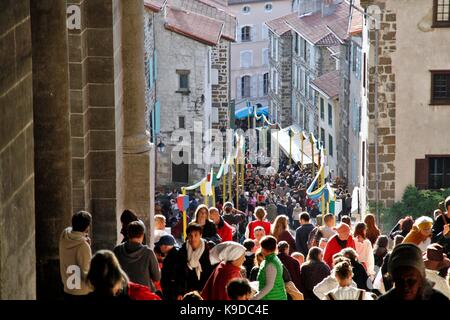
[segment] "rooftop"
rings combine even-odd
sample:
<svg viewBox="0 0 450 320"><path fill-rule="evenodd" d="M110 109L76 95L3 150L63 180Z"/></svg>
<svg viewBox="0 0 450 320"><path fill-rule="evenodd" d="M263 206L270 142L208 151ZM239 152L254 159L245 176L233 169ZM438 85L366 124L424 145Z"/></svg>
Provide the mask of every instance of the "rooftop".
<svg viewBox="0 0 450 320"><path fill-rule="evenodd" d="M350 23L348 29L348 34L351 35L356 35L361 33L363 29L363 14L358 10L354 8L352 8L352 13ZM356 5L360 10L364 10L362 8L357 5Z"/></svg>
<svg viewBox="0 0 450 320"><path fill-rule="evenodd" d="M349 6L346 2L342 2L336 5L335 11L331 14L323 17L321 12L317 12L313 14L300 17L291 15L285 16L285 20L288 25L308 41L314 44L318 44L323 39L329 37L330 32L341 37L343 30L347 31L348 23Z"/></svg>
<svg viewBox="0 0 450 320"><path fill-rule="evenodd" d="M228 5L235 5L251 3L265 2L269 2L266 0L228 0ZM276 0L272 0L271 2L278 1Z"/></svg>
<svg viewBox="0 0 450 320"><path fill-rule="evenodd" d="M166 29L191 38L208 45L217 45L222 34L224 23L218 20L203 15L166 5L166 21L165 25Z"/></svg>
<svg viewBox="0 0 450 320"><path fill-rule="evenodd" d="M236 17L226 12L227 8L225 3L225 7L222 1L218 0L169 0L169 4L175 7L175 6L187 11L203 15L204 16L218 20L224 23L224 27L221 36L231 41L235 41L236 37L236 32L237 22Z"/></svg>
<svg viewBox="0 0 450 320"><path fill-rule="evenodd" d="M323 93L330 98L333 98L338 97L340 90L340 80L339 71L336 70L325 74L317 78L311 82L311 85Z"/></svg>
<svg viewBox="0 0 450 320"><path fill-rule="evenodd" d="M155 12L159 12L164 6L167 0L144 0L144 6Z"/></svg>
<svg viewBox="0 0 450 320"><path fill-rule="evenodd" d="M288 15L272 20L268 21L265 23L269 29L277 35L280 36L284 34L290 30L290 27L286 24L285 20L294 16L298 16L296 12L295 12Z"/></svg>

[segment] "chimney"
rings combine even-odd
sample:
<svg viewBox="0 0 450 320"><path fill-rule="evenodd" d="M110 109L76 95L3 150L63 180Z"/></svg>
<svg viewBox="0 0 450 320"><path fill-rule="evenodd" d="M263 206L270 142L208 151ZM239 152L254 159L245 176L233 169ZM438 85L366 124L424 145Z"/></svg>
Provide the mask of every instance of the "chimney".
<svg viewBox="0 0 450 320"><path fill-rule="evenodd" d="M301 18L301 16L313 14L317 12L320 12L321 8L321 4L322 0L299 0L298 14Z"/></svg>
<svg viewBox="0 0 450 320"><path fill-rule="evenodd" d="M323 0L322 5L322 9L321 7L322 13L322 17L328 16L334 13L338 4L339 4L344 0Z"/></svg>

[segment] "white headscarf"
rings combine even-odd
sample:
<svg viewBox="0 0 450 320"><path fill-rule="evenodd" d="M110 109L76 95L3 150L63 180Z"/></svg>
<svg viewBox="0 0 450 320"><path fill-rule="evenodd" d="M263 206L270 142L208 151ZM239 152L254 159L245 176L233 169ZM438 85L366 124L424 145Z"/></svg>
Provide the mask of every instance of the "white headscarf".
<svg viewBox="0 0 450 320"><path fill-rule="evenodd" d="M210 260L212 265L219 263L223 261L227 262L236 260L245 254L246 248L242 245L236 242L231 241L227 241L219 244L210 250Z"/></svg>
<svg viewBox="0 0 450 320"><path fill-rule="evenodd" d="M200 280L202 269L201 265L199 261L205 249L205 243L203 239L201 239L201 242L200 247L195 250L194 251L190 244L188 240L186 243L187 255L187 260L189 269L191 270L195 269L195 270L198 280Z"/></svg>

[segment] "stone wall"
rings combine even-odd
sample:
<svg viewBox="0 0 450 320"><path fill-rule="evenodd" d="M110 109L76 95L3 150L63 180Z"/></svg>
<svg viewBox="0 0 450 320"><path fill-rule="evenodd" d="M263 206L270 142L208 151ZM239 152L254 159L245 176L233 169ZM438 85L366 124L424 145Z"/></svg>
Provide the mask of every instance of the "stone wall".
<svg viewBox="0 0 450 320"><path fill-rule="evenodd" d="M157 154L157 186L172 186L172 150L176 143L171 142L172 133L179 128L178 117L185 116L185 129L192 133L194 129L194 121L204 121L205 109L205 103L201 103L201 96L205 95L206 61L208 46L192 39L170 31L164 28L164 16L162 12L155 15L154 23L155 29L155 43L158 60L158 73L165 75L156 81L156 97L161 106L160 124L162 140L166 146L165 152ZM179 75L175 72L179 70L189 70L189 94L176 93L179 88ZM196 182L205 176L204 164L197 165L193 164L189 166L189 182ZM194 158L193 149L190 154L190 160ZM193 143L193 133L190 139ZM175 45L178 50L173 50Z"/></svg>
<svg viewBox="0 0 450 320"><path fill-rule="evenodd" d="M32 73L30 11L29 1L21 0L0 1L0 238L0 300L7 299L36 299L35 218L34 189L34 153L32 87Z"/></svg>
<svg viewBox="0 0 450 320"><path fill-rule="evenodd" d="M281 76L280 88L281 96L281 103L279 105L281 124L282 127L286 127L292 124L292 104L291 100L292 86L292 35L289 31L281 37L281 51L280 49L281 57L281 61L280 70L278 71Z"/></svg>
<svg viewBox="0 0 450 320"><path fill-rule="evenodd" d="M339 108L340 120L339 124L340 130L340 134L337 138L337 170L336 175L348 179L349 165L349 115L350 117L349 108L352 108L349 104L349 76L348 70L351 60L346 58L346 50L348 50L347 45L341 45L340 48L339 60L340 74L340 79ZM353 189L349 188L349 192Z"/></svg>
<svg viewBox="0 0 450 320"><path fill-rule="evenodd" d="M212 85L212 108L218 108L219 123L212 123L212 127L216 129L224 128L228 128L228 110L230 95L230 56L231 53L230 48L231 44L230 41L222 38L217 46L212 47L211 57L212 63L210 68L218 70L218 85Z"/></svg>
<svg viewBox="0 0 450 320"><path fill-rule="evenodd" d="M152 124L151 115L154 107L155 101L155 86L154 82L155 80L151 73L155 74L154 73L155 68L154 63L154 29L153 22L154 24L153 12L149 9L145 7L144 20L144 29L145 27L144 36L145 36L144 41L144 61L145 65L146 87L146 94L145 98L146 104L146 126L148 131L152 133Z"/></svg>
<svg viewBox="0 0 450 320"><path fill-rule="evenodd" d="M395 90L396 84L395 75L392 64L392 56L396 51L396 33L397 29L396 16L395 12L386 9L385 0L379 0L368 3L378 5L382 11L381 20L381 29L379 33L378 86L378 149L379 171L379 200L386 206L390 206L394 203L395 195L395 169L396 147L396 95ZM369 128L368 153L368 178L367 195L368 201L375 201L376 197L375 192L376 188L375 149L374 124L375 126L375 106L374 99L375 79L374 75L375 69L373 57L375 45L375 32L371 30L370 35L371 50L370 54L373 58L369 59L368 78L368 106Z"/></svg>
<svg viewBox="0 0 450 320"><path fill-rule="evenodd" d="M86 13L87 0L67 0L67 7L73 4L80 7L81 13L81 29L68 30L69 79L71 137L72 153L72 202L74 212L87 209L89 202L88 182L87 175L86 160L89 144L89 131L87 126L88 98L87 65L88 63L88 35ZM91 47L93 42L90 42Z"/></svg>

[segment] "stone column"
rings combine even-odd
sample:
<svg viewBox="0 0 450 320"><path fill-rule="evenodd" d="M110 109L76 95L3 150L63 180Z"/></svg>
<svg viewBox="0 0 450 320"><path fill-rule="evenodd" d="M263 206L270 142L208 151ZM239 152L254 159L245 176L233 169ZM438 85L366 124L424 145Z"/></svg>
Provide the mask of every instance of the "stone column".
<svg viewBox="0 0 450 320"><path fill-rule="evenodd" d="M122 209L126 208L134 210L145 223L149 232L153 214L150 204L152 180L151 176L151 145L145 123L145 87L144 64L144 11L143 0L121 2L122 16L121 24L122 28L122 52L123 74L123 196Z"/></svg>
<svg viewBox="0 0 450 320"><path fill-rule="evenodd" d="M31 0L33 93L34 130L35 146L35 194L37 286L37 299L43 299L60 297L62 293L62 286L59 269L58 243L60 234L64 228L70 225L70 220L72 207L71 172L71 154L69 108L68 63L66 15L66 1L42 0Z"/></svg>

